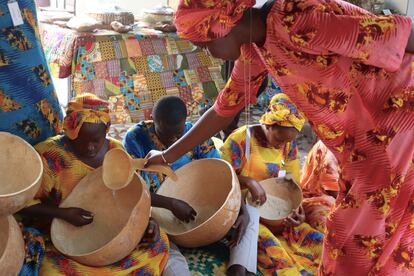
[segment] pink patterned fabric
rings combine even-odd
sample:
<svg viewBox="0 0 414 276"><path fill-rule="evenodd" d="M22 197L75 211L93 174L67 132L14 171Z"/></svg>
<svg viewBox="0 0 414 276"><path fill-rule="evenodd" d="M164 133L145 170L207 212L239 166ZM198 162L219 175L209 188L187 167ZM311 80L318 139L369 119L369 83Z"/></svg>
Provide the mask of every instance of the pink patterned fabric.
<svg viewBox="0 0 414 276"><path fill-rule="evenodd" d="M121 72L120 61L121 60L110 60L106 62L108 71L108 75L111 77L119 77Z"/></svg>
<svg viewBox="0 0 414 276"><path fill-rule="evenodd" d="M414 56L404 52L411 29L411 19L403 16L375 16L357 7L340 0L276 0L267 20L267 40L263 46L247 45L242 46L242 55L236 63L230 80L216 101L215 110L222 116L235 115L245 104L245 97L254 102L256 93L265 76L270 73L282 89L305 114L321 139L334 154L343 169L339 179L340 193L333 210L327 220L327 230L324 243L323 258L320 274L340 276L345 275L361 276L372 275L414 275L414 269ZM243 78L243 71L251 68L252 78ZM246 95L245 87L251 86L251 95Z"/></svg>
<svg viewBox="0 0 414 276"><path fill-rule="evenodd" d="M97 79L104 79L108 74L107 63L105 62L99 62L95 63L95 74Z"/></svg>
<svg viewBox="0 0 414 276"><path fill-rule="evenodd" d="M197 67L197 71L200 81L203 82L207 82L212 80L210 75L208 67L199 67L198 69Z"/></svg>
<svg viewBox="0 0 414 276"><path fill-rule="evenodd" d="M198 58L196 53L190 53L186 55L188 62L189 68L192 69L200 67L201 65Z"/></svg>
<svg viewBox="0 0 414 276"><path fill-rule="evenodd" d="M178 34L183 38L195 42L202 42L209 41L216 38L223 37L229 33L232 27L240 20L243 15L244 11L251 7L255 4L255 0L201 0L181 0L176 13L175 24L176 25Z"/></svg>
<svg viewBox="0 0 414 276"><path fill-rule="evenodd" d="M139 43L142 53L142 54L147 56L150 55L154 55L155 53L154 48L152 44L151 40L147 39L148 40L140 40Z"/></svg>

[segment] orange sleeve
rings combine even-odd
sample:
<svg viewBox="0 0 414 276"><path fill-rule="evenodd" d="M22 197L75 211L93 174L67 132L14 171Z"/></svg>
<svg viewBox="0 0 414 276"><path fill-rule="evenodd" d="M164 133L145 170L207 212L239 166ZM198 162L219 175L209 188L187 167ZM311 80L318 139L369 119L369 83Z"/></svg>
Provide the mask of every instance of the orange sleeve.
<svg viewBox="0 0 414 276"><path fill-rule="evenodd" d="M351 7L347 7L351 11L347 12L354 15L339 15L332 12L325 12L314 10L307 12L302 12L297 14L298 17L293 25L289 30L289 39L303 51L312 54L326 54L333 53L359 60L364 64L382 68L389 71L394 71L398 70L401 64L412 28L411 19L408 17L396 15L388 16L377 16L369 13L363 14L359 11L353 11Z"/></svg>
<svg viewBox="0 0 414 276"><path fill-rule="evenodd" d="M235 63L231 76L224 89L220 93L214 105L214 109L221 117L230 117L236 115L245 106L247 95L250 95L248 101L252 103L256 103L256 98L257 92L268 73L253 44L241 46L241 54L239 58Z"/></svg>

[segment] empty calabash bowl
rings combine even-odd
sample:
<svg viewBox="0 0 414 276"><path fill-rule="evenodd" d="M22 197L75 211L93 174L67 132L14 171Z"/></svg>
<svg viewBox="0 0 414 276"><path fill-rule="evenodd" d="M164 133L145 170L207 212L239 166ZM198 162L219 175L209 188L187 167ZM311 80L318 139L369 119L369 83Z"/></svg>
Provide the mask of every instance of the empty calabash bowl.
<svg viewBox="0 0 414 276"><path fill-rule="evenodd" d="M150 212L150 195L141 177L135 174L129 185L122 189L114 191L105 186L102 179L102 167L93 171L83 178L66 199L59 206L63 208L72 207L77 207L94 213L93 223L78 228L60 219L54 219L51 228L51 238L54 245L61 253L80 263L91 266L103 266L115 263L127 256L132 252L145 233L148 224Z"/></svg>
<svg viewBox="0 0 414 276"><path fill-rule="evenodd" d="M5 216L0 218L0 275L18 275L22 266L24 260L25 252L24 241L22 235L21 230L13 216Z"/></svg>
<svg viewBox="0 0 414 276"><path fill-rule="evenodd" d="M280 227L283 223L284 219L288 217L294 209L297 209L301 204L303 197L301 188L292 179L280 178L272 178L261 181L260 183L267 195L267 200L265 204L259 207L259 211L262 223L272 228ZM247 198L248 202L250 201L250 193Z"/></svg>
<svg viewBox="0 0 414 276"><path fill-rule="evenodd" d="M43 171L43 165L40 156L31 145L19 137L5 132L0 132L0 174L1 178L0 193L0 216L6 216L14 213L25 207L28 201L34 197L41 184Z"/></svg>
<svg viewBox="0 0 414 276"><path fill-rule="evenodd" d="M237 218L239 212L241 201L241 195L240 188L237 176L228 162L220 159L202 159L190 163L175 171L179 179L175 182L168 178L163 183L157 193L162 195L179 199L185 201L196 210L197 214L195 221L188 223L181 222L168 210L160 208L152 208L152 217L156 219L174 242L181 246L190 248L204 246L215 242L223 238L231 228Z"/></svg>
<svg viewBox="0 0 414 276"><path fill-rule="evenodd" d="M134 172L128 153L121 149L116 148L107 152L104 159L102 167L103 169L103 180L105 185L112 190L117 190L122 188L129 184L130 181Z"/></svg>

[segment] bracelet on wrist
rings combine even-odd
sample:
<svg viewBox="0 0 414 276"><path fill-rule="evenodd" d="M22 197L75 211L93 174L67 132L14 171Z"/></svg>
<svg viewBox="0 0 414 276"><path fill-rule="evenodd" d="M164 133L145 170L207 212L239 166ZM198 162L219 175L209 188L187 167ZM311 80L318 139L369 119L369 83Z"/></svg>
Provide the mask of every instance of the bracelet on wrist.
<svg viewBox="0 0 414 276"><path fill-rule="evenodd" d="M172 164L168 162L167 161L164 155L165 155L165 152L163 151L162 150L161 155L162 159L164 163L170 166Z"/></svg>

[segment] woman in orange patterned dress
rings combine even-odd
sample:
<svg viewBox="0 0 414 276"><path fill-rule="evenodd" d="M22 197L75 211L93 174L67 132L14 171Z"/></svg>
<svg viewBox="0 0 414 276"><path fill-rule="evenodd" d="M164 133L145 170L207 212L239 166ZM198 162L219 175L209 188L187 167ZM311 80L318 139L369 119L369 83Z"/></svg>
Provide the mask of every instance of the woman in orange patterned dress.
<svg viewBox="0 0 414 276"><path fill-rule="evenodd" d="M147 164L171 162L196 145L225 127L246 103L255 101L255 93L266 74L270 73L283 90L306 116L323 142L333 153L341 166L340 191L334 208L327 220L327 227L320 273L324 275L406 275L414 273L414 107L414 56L406 52L413 52L414 40L411 18L397 15L376 16L362 9L340 0L278 0L260 9L252 8L255 0L182 0L176 13L176 26L180 36L209 49L214 56L226 59L237 59L231 78L219 96L213 108L206 112L192 130L164 152L154 152L149 155Z"/></svg>
<svg viewBox="0 0 414 276"><path fill-rule="evenodd" d="M339 175L340 171L338 163L332 152L324 145L322 141L318 141L313 147L309 153L306 161L304 165L300 184L304 195L303 205L308 223L313 227L324 233L327 218L334 205L339 189Z"/></svg>

